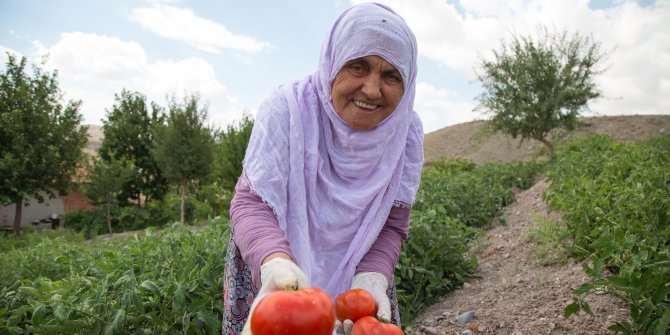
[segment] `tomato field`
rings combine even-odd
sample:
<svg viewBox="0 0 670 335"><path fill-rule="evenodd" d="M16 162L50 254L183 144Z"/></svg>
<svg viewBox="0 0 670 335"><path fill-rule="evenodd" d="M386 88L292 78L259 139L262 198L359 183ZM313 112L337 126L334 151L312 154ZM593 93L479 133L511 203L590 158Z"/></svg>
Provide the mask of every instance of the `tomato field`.
<svg viewBox="0 0 670 335"><path fill-rule="evenodd" d="M575 291L575 301L565 309L566 317L580 309L591 312L583 297L597 290L617 292L629 300L633 323L614 323L615 330L625 333L667 334L670 316L670 135L638 144L617 144L602 135L576 139L561 146L552 161L477 165L464 161L441 161L426 166L411 218L409 239L401 251L401 259L395 273L403 325L409 325L420 312L463 283L477 266L477 259L469 250L490 221L499 216L503 208L514 201L513 188L528 188L538 176L546 176L553 184L545 196L552 209L564 212L568 235L564 236L565 246L572 256L582 261L592 280ZM222 279L226 248L229 238L229 224L227 218L214 218L206 226L197 228L173 224L159 231L139 232L133 236L119 237L107 241L87 240L76 234L33 233L20 238L2 236L0 269L0 334L220 334L222 302ZM612 276L602 277L603 269L608 269Z"/></svg>

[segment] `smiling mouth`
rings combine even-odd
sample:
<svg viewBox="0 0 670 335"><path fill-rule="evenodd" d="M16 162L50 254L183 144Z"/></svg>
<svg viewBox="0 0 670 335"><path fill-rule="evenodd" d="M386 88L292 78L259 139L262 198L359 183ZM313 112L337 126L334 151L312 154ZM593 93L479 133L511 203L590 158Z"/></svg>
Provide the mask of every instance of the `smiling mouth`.
<svg viewBox="0 0 670 335"><path fill-rule="evenodd" d="M373 110L380 106L378 105L370 104L357 100L353 100L353 104L359 107L366 109Z"/></svg>

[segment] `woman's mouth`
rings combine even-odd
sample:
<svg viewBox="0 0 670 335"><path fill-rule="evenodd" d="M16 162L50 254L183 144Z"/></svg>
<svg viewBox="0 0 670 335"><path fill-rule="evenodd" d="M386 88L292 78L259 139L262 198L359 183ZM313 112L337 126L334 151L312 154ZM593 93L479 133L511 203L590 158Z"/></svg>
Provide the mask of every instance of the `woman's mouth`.
<svg viewBox="0 0 670 335"><path fill-rule="evenodd" d="M353 100L353 104L361 108L372 110L373 110L380 106L363 102L359 100Z"/></svg>

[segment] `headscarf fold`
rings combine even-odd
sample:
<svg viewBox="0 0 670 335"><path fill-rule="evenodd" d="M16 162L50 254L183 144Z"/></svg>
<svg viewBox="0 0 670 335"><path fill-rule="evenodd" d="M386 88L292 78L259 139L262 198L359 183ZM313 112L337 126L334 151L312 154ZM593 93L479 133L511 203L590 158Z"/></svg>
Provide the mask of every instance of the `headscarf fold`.
<svg viewBox="0 0 670 335"><path fill-rule="evenodd" d="M259 107L244 161L245 177L252 189L272 208L287 239L296 262L310 280L310 285L324 289L333 297L349 288L357 265L376 239L393 205L411 206L414 202L423 163L423 132L420 120L413 110L415 91L417 49L415 37L402 18L385 5L369 3L351 7L337 19L322 46L318 71L300 80L281 86ZM331 95L333 79L347 61L371 55L380 56L393 65L402 75L404 92L396 110L372 130L361 131L352 129L335 113Z"/></svg>

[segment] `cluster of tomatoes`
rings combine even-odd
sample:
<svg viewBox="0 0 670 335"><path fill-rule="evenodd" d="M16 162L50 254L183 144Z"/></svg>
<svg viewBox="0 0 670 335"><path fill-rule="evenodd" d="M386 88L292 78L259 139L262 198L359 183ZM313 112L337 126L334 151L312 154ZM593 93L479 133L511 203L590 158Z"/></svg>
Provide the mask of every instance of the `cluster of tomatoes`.
<svg viewBox="0 0 670 335"><path fill-rule="evenodd" d="M402 329L392 324L380 321L373 316L376 312L377 307L373 298L368 292L362 289L352 289L337 296L334 302L326 292L318 288L305 288L294 291L277 291L267 296L260 301L254 310L251 319L251 330L254 335L295 335L299 334L322 335L332 335L335 324L335 316L339 321L350 320L354 322L351 335L403 335Z"/></svg>

